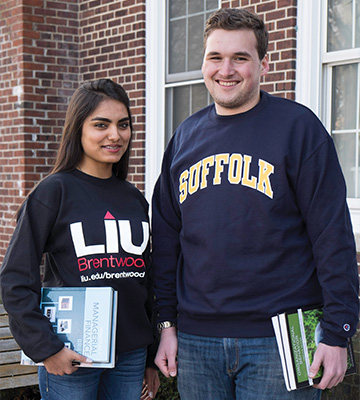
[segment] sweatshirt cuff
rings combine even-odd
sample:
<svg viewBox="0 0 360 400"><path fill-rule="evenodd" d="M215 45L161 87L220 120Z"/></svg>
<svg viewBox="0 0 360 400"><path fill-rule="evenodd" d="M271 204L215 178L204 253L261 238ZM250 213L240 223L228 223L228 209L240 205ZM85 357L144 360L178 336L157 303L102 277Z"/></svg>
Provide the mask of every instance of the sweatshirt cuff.
<svg viewBox="0 0 360 400"><path fill-rule="evenodd" d="M54 347L56 346L53 347L46 353L39 354L38 352L33 352L33 349L30 356L29 352L28 354L24 351L27 356L29 357L36 363L42 362L48 358L56 354L62 350L64 346L64 343L61 341L60 340L58 346Z"/></svg>
<svg viewBox="0 0 360 400"><path fill-rule="evenodd" d="M324 331L324 333L323 337L320 342L330 346L334 346L343 347L343 348L347 347L348 338L344 337L341 337L334 334L333 333Z"/></svg>

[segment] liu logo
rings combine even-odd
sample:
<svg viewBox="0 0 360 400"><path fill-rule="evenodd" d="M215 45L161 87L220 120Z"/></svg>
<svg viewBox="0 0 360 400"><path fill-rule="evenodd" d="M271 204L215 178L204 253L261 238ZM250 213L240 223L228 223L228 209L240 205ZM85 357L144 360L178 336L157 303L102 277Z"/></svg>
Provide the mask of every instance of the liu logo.
<svg viewBox="0 0 360 400"><path fill-rule="evenodd" d="M75 250L77 257L81 257L94 254L117 253L119 252L119 246L121 246L124 251L131 254L142 255L149 241L149 226L148 222L142 221L143 240L141 245L134 245L132 241L132 233L130 221L126 220L120 220L116 221L109 211L104 218L105 235L106 237L105 244L101 244L85 245L85 238L82 224L81 222L77 222L70 225L71 234Z"/></svg>

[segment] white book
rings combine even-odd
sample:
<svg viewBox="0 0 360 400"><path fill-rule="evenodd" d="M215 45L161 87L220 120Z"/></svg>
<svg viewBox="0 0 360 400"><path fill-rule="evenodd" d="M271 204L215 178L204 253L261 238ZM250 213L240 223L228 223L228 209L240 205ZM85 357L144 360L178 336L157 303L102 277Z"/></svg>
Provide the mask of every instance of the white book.
<svg viewBox="0 0 360 400"><path fill-rule="evenodd" d="M287 328L287 323L285 314L280 314L279 317L280 331L282 335L282 341L284 350L286 366L289 382L290 390L292 390L296 389L296 384L293 364L292 359L290 344L290 341Z"/></svg>
<svg viewBox="0 0 360 400"><path fill-rule="evenodd" d="M117 293L112 287L57 287L55 288L42 288L40 307L51 323L54 331L67 347L93 360L93 364L81 364L78 366L104 368L112 368L115 364L115 351L117 308ZM34 365L35 363L22 352L20 364L25 365ZM39 363L35 365L43 365Z"/></svg>
<svg viewBox="0 0 360 400"><path fill-rule="evenodd" d="M276 339L280 357L285 383L287 390L289 391L291 390L290 388L289 377L287 372L284 348L281 335L280 324L278 316L277 315L273 317L272 316L272 321Z"/></svg>

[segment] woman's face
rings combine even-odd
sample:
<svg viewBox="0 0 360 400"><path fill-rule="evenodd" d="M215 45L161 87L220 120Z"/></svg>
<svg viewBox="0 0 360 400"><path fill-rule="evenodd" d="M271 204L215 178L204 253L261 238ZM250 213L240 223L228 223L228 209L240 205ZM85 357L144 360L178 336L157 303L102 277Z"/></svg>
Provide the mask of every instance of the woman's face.
<svg viewBox="0 0 360 400"><path fill-rule="evenodd" d="M118 101L111 99L104 99L98 106L93 113L85 119L82 130L81 142L83 150L83 155L78 167L82 172L90 175L105 179L111 177L112 173L112 165L118 162L127 150L131 136L130 119L125 105Z"/></svg>

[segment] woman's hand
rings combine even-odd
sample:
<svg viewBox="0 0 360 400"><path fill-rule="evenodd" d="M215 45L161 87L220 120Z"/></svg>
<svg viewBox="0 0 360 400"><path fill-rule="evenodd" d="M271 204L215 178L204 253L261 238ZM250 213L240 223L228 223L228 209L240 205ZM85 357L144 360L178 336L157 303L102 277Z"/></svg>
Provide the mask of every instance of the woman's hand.
<svg viewBox="0 0 360 400"><path fill-rule="evenodd" d="M75 363L92 363L92 360L71 350L64 346L59 352L49 357L43 361L43 363L48 373L56 375L73 374L78 368Z"/></svg>
<svg viewBox="0 0 360 400"><path fill-rule="evenodd" d="M160 385L160 382L157 370L149 367L150 368L146 368L144 378L143 389L141 397L141 400L145 400L154 399L157 393L158 389Z"/></svg>

